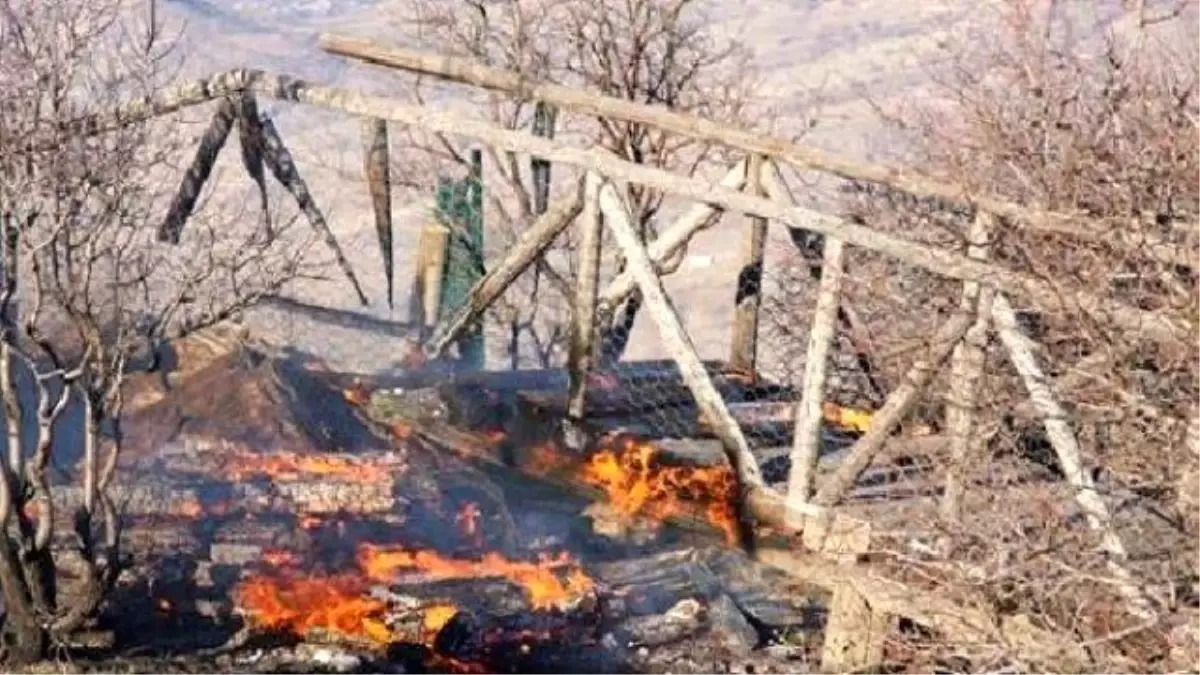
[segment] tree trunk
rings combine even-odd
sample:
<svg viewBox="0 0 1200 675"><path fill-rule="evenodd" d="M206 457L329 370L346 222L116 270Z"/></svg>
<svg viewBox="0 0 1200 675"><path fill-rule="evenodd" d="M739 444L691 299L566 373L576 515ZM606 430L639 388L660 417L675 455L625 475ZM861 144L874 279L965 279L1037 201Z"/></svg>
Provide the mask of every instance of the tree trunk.
<svg viewBox="0 0 1200 675"><path fill-rule="evenodd" d="M39 660L44 656L47 644L47 633L38 620L29 597L28 588L12 542L6 534L0 534L0 594L4 598L5 614L3 625L4 663L9 666L28 664Z"/></svg>

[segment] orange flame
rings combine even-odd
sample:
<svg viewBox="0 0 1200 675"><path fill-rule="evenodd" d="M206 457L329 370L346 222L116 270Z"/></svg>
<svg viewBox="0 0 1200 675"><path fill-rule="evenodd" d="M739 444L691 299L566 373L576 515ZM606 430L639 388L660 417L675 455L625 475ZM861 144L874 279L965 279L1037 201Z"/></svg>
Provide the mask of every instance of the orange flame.
<svg viewBox="0 0 1200 675"><path fill-rule="evenodd" d="M298 566L302 560L300 555L292 551L280 550L264 550L261 555L262 562L273 567Z"/></svg>
<svg viewBox="0 0 1200 675"><path fill-rule="evenodd" d="M324 578L290 578L254 577L241 583L235 593L235 599L254 624L264 629L286 632L302 636L316 629L385 644L391 642L391 632L382 618L387 607L383 601L367 597L368 585L362 577L341 576Z"/></svg>
<svg viewBox="0 0 1200 675"><path fill-rule="evenodd" d="M377 460L367 461L355 457L306 455L289 452L269 454L242 453L231 458L226 468L226 474L232 480L244 480L257 475L266 475L277 481L295 481L314 476L331 477L352 482L383 483L390 479L391 467Z"/></svg>
<svg viewBox="0 0 1200 675"><path fill-rule="evenodd" d="M419 572L437 580L495 577L507 579L522 587L534 609L548 609L567 605L592 591L594 583L565 553L553 558L545 557L537 562L510 561L496 553L487 553L479 560L465 560L448 558L432 551L380 547L364 543L359 549L358 561L367 576L377 582L390 582L403 571ZM564 570L565 578L560 578L558 570Z"/></svg>
<svg viewBox="0 0 1200 675"><path fill-rule="evenodd" d="M737 542L737 520L734 505L736 481L731 469L724 465L700 467L692 466L669 466L660 461L658 448L650 444L624 436L617 446L603 449L593 454L582 468L581 479L604 491L618 512L630 519L639 517L659 521L678 515L701 512L710 523L722 530L730 543Z"/></svg>

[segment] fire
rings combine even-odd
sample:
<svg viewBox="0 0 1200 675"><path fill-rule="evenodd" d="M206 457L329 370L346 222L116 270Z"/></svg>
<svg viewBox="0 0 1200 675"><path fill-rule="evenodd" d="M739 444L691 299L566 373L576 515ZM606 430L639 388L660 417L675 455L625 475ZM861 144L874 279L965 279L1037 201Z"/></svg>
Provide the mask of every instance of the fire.
<svg viewBox="0 0 1200 675"><path fill-rule="evenodd" d="M441 630L459 611L458 607L452 604L446 603L433 605L425 609L422 619L422 631L430 640L438 634Z"/></svg>
<svg viewBox="0 0 1200 675"><path fill-rule="evenodd" d="M361 577L344 575L336 577L254 577L243 582L235 591L235 599L254 624L262 628L303 636L315 629L384 644L391 642L391 632L382 618L388 606L383 601L368 597L368 582Z"/></svg>
<svg viewBox="0 0 1200 675"><path fill-rule="evenodd" d="M273 567L298 566L302 561L301 557L296 553L284 550L267 550L262 552L262 562Z"/></svg>
<svg viewBox="0 0 1200 675"><path fill-rule="evenodd" d="M387 583L405 571L421 573L437 580L495 577L507 579L522 587L534 609L547 609L566 606L592 591L594 583L565 553L556 557L544 557L537 562L511 561L496 553L485 553L480 560L466 560L449 558L432 551L421 550L413 551L401 548L386 548L365 544L359 547L358 563L369 578L376 582ZM560 578L559 570L563 571L565 578Z"/></svg>
<svg viewBox="0 0 1200 675"><path fill-rule="evenodd" d="M652 445L629 437L609 440L615 447L607 447L593 454L582 468L581 479L604 491L615 508L628 519L640 517L660 521L670 517L702 511L709 522L723 531L730 543L736 542L738 537L737 520L734 505L736 481L730 468L724 465L703 467L666 465L660 461L658 449Z"/></svg>
<svg viewBox="0 0 1200 675"><path fill-rule="evenodd" d="M257 475L266 475L277 481L295 481L314 476L331 477L353 482L382 483L390 480L390 469L385 463L362 461L354 457L306 455L289 452L281 452L270 454L242 453L232 458L226 469L228 477L232 480L244 480Z"/></svg>

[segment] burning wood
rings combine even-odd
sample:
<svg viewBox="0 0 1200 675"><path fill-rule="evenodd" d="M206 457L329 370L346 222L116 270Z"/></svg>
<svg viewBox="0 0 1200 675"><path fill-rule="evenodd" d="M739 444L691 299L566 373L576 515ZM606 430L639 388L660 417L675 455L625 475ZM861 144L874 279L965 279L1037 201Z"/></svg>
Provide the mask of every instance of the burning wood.
<svg viewBox="0 0 1200 675"><path fill-rule="evenodd" d="M701 466L684 465L674 466L667 463L659 449L652 444L629 437L610 437L602 440L601 447L592 453L583 466L580 475L583 481L602 490L619 512L630 518L643 518L660 522L673 517L701 512L708 522L723 533L729 543L737 542L737 522L734 502L738 483L727 465Z"/></svg>
<svg viewBox="0 0 1200 675"><path fill-rule="evenodd" d="M390 483L397 468L388 464L382 457L360 458L352 456L324 455L305 455L288 452L277 452L270 454L260 454L244 452L229 458L225 463L225 475L235 481L245 480L258 476L265 476L277 482L296 482L318 477L326 477L339 480L366 483Z"/></svg>

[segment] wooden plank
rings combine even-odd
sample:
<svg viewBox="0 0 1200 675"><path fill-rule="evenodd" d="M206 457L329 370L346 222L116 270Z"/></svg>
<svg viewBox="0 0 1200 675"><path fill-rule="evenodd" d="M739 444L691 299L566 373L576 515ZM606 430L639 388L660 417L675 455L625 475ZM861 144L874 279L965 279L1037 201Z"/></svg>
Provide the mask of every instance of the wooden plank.
<svg viewBox="0 0 1200 675"><path fill-rule="evenodd" d="M858 477L883 447L885 442L928 384L937 370L947 359L955 346L962 338L972 321L969 315L957 314L940 327L931 339L928 356L916 360L904 377L900 385L889 395L882 408L872 416L869 430L852 448L840 467L821 486L813 500L816 504L827 506L836 504L857 481Z"/></svg>
<svg viewBox="0 0 1200 675"><path fill-rule="evenodd" d="M743 236L743 260L737 279L735 293L735 307L731 338L731 348L729 362L732 368L749 373L756 373L756 362L760 312L762 296L762 283L767 231L767 219L752 214L749 218L750 224ZM761 156L752 156L749 162L747 192L756 195L762 195L760 174L763 161Z"/></svg>
<svg viewBox="0 0 1200 675"><path fill-rule="evenodd" d="M581 232L575 301L573 307L568 360L569 388L566 410L566 418L576 424L584 419L588 377L592 371L596 356L597 303L602 245L602 220L598 203L601 178L590 171L585 178L582 214L580 220Z"/></svg>
<svg viewBox="0 0 1200 675"><path fill-rule="evenodd" d="M422 348L427 357L436 358L466 330L481 317L483 313L552 243L555 238L570 225L582 209L583 200L580 189L570 195L552 203L549 209L518 237L503 260L484 275L471 289L464 305L448 317L443 316Z"/></svg>
<svg viewBox="0 0 1200 675"><path fill-rule="evenodd" d="M977 282L964 282L960 300L960 311L971 313L976 319L951 355L949 378L949 398L945 410L946 430L951 439L950 460L946 470L945 484L940 511L943 518L949 521L957 520L966 473L973 459L980 456L984 440L975 430L977 392L982 378L991 319L993 289L981 287ZM967 256L979 260L987 260L993 223L990 214L978 213L969 228Z"/></svg>
<svg viewBox="0 0 1200 675"><path fill-rule="evenodd" d="M1122 228L1075 215L1038 211L995 196L977 194L960 185L946 184L904 169L847 160L794 142L649 105L552 84L531 81L517 72L498 69L465 58L419 52L363 39L326 33L319 36L318 45L326 51L381 66L425 74L476 86L508 92L521 99L541 101L596 116L648 125L697 139L722 144L750 153L781 158L798 166L824 171L843 178L887 185L912 195L970 205L996 215L1031 231L1061 234L1092 242L1109 245L1139 257L1146 256L1168 264L1196 268L1191 239L1185 246L1173 245L1144 232L1122 236ZM1196 223L1180 224L1179 232L1195 232Z"/></svg>

